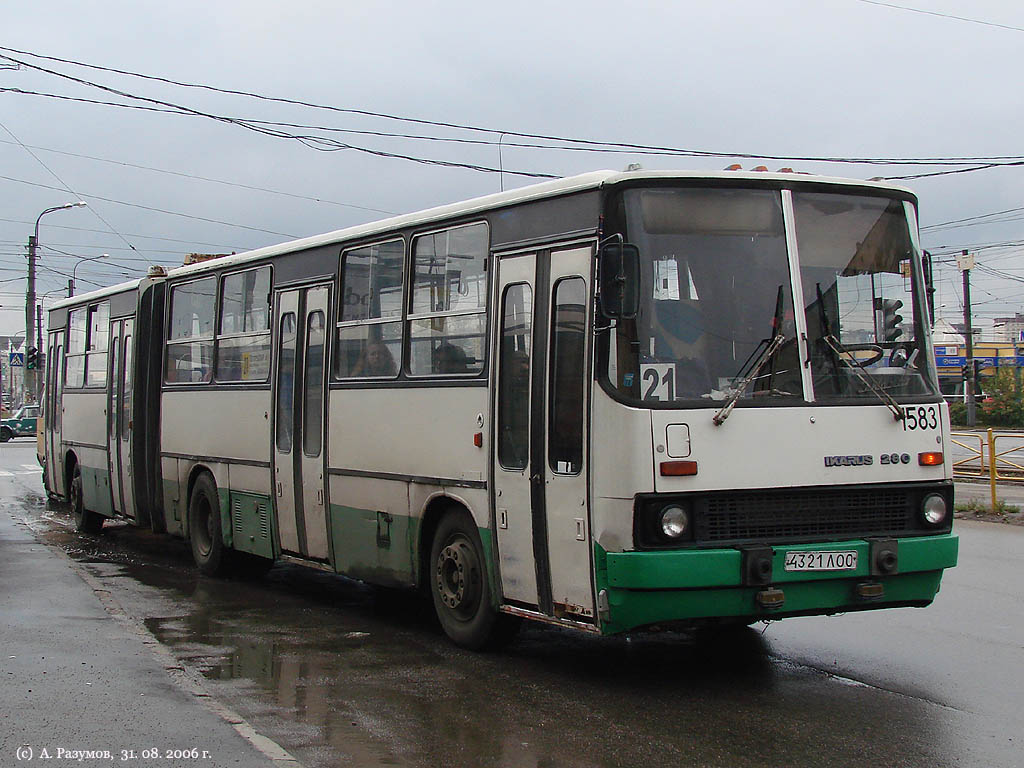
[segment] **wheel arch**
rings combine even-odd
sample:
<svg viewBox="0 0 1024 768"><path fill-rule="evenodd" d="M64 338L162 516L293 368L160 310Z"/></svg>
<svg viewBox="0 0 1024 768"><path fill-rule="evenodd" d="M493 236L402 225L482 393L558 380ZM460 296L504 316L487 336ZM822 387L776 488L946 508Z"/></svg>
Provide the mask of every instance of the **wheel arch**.
<svg viewBox="0 0 1024 768"><path fill-rule="evenodd" d="M79 463L76 453L70 449L65 452L64 459L64 487L66 490L66 497L70 500L70 495L71 483L75 468Z"/></svg>
<svg viewBox="0 0 1024 768"><path fill-rule="evenodd" d="M464 499L441 490L429 497L423 508L416 550L417 561L415 570L418 588L425 589L429 583L430 553L435 533L443 517L452 510L464 512L480 532L481 525L470 504ZM494 557L488 540L481 536L481 543L487 567L493 583L497 584L497 574L494 565Z"/></svg>

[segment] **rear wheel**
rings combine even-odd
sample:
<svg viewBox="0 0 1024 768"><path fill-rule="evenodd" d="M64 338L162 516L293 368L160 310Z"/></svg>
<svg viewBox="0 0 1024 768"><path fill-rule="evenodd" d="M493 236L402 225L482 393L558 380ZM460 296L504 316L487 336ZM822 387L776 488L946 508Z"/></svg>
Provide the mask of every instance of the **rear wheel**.
<svg viewBox="0 0 1024 768"><path fill-rule="evenodd" d="M12 439L14 435L11 429L7 427L2 427L4 428L0 428L0 442L6 442Z"/></svg>
<svg viewBox="0 0 1024 768"><path fill-rule="evenodd" d="M432 543L429 577L433 602L439 620L446 634L458 645L473 650L489 648L511 639L517 622L509 617L501 616L494 606L494 596L478 531L469 514L463 510L450 510L441 520Z"/></svg>
<svg viewBox="0 0 1024 768"><path fill-rule="evenodd" d="M87 510L84 504L84 496L82 475L80 466L76 463L73 469L70 487L70 499L72 515L77 530L84 533L97 534L102 528L105 518L97 513Z"/></svg>
<svg viewBox="0 0 1024 768"><path fill-rule="evenodd" d="M227 550L224 546L223 542L220 518L220 508L215 484L210 475L204 473L198 477L194 486L189 506L189 527L191 547L195 562L200 571L206 575L215 576L223 575L227 569Z"/></svg>

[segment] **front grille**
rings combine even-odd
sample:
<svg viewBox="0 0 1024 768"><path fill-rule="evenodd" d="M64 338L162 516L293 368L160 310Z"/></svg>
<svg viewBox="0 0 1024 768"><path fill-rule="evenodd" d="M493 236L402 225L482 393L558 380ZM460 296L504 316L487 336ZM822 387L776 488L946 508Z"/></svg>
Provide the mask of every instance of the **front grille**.
<svg viewBox="0 0 1024 768"><path fill-rule="evenodd" d="M704 505L698 504L697 525L697 539L708 542L755 540L760 541L899 533L912 529L914 521L908 490L902 489L873 490L862 489L837 492L833 490L731 493L706 497Z"/></svg>
<svg viewBox="0 0 1024 768"><path fill-rule="evenodd" d="M948 507L953 509L952 485L948 483L896 483L890 484L710 492L686 494L646 494L637 498L634 526L635 544L642 549L659 549L685 547L806 542L872 537L888 537L942 533L950 530L948 525L941 529L927 528L919 515L922 500L927 494L938 493L945 497ZM660 512L668 504L680 505L690 512L693 524L691 538L685 541L668 541L660 532Z"/></svg>

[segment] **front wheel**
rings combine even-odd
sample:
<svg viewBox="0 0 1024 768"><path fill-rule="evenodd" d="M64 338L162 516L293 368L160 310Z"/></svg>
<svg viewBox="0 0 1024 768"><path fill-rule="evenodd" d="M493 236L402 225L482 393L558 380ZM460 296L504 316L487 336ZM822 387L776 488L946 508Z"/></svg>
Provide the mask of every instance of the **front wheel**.
<svg viewBox="0 0 1024 768"><path fill-rule="evenodd" d="M77 531L84 533L95 534L99 533L102 528L105 518L97 513L87 510L84 504L84 496L82 475L80 467L77 463L74 467L70 487L70 499L72 515Z"/></svg>
<svg viewBox="0 0 1024 768"><path fill-rule="evenodd" d="M2 427L4 428L0 428L0 442L6 442L10 441L14 437L13 433L11 429L7 427Z"/></svg>
<svg viewBox="0 0 1024 768"><path fill-rule="evenodd" d="M207 474L203 474L198 477L194 486L189 506L189 524L190 542L194 560L199 570L205 575L220 576L226 572L228 552L223 543L220 516L220 507L214 480Z"/></svg>
<svg viewBox="0 0 1024 768"><path fill-rule="evenodd" d="M434 607L439 620L446 634L457 644L472 651L494 646L498 641L511 637L503 619L512 618L500 616L494 605L494 596L478 531L469 514L462 510L451 510L443 517L432 541L429 579Z"/></svg>

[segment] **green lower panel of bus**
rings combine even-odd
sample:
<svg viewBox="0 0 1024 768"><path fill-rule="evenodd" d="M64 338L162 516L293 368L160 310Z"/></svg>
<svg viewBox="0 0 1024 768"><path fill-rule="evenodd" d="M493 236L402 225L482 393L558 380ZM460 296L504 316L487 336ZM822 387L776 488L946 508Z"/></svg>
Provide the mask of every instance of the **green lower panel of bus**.
<svg viewBox="0 0 1024 768"><path fill-rule="evenodd" d="M408 516L331 504L330 528L334 554L334 568L340 573L372 583L387 586L408 586L415 583L416 552L421 520Z"/></svg>
<svg viewBox="0 0 1024 768"><path fill-rule="evenodd" d="M417 584L417 570L421 557L429 557L430 542L424 542L425 551L419 551L422 518L332 504L330 525L335 570L347 576L382 586L409 587ZM497 572L492 555L493 551L490 529L477 527L492 585L497 583ZM495 590L493 594L494 606L498 606L499 596Z"/></svg>
<svg viewBox="0 0 1024 768"><path fill-rule="evenodd" d="M951 534L898 540L898 574L885 576L871 576L870 543L863 540L805 545L777 546L773 548L771 586L782 594L782 604L775 608L764 608L757 599L764 586L743 586L743 553L737 549L612 553L595 546L598 590L606 590L608 609L602 619L602 630L610 634L658 623L710 618L736 618L750 621L796 615L810 615L908 605L928 605L938 592L943 569L957 565L958 537ZM846 571L786 571L786 554L796 552L857 552L857 568ZM883 593L859 596L859 585L880 583Z"/></svg>
<svg viewBox="0 0 1024 768"><path fill-rule="evenodd" d="M235 549L271 559L275 556L271 532L273 528L272 503L269 497L250 493L231 491L227 493L227 504L230 510L230 526L231 538L225 537L225 543ZM222 511L225 506L225 491L220 491Z"/></svg>

